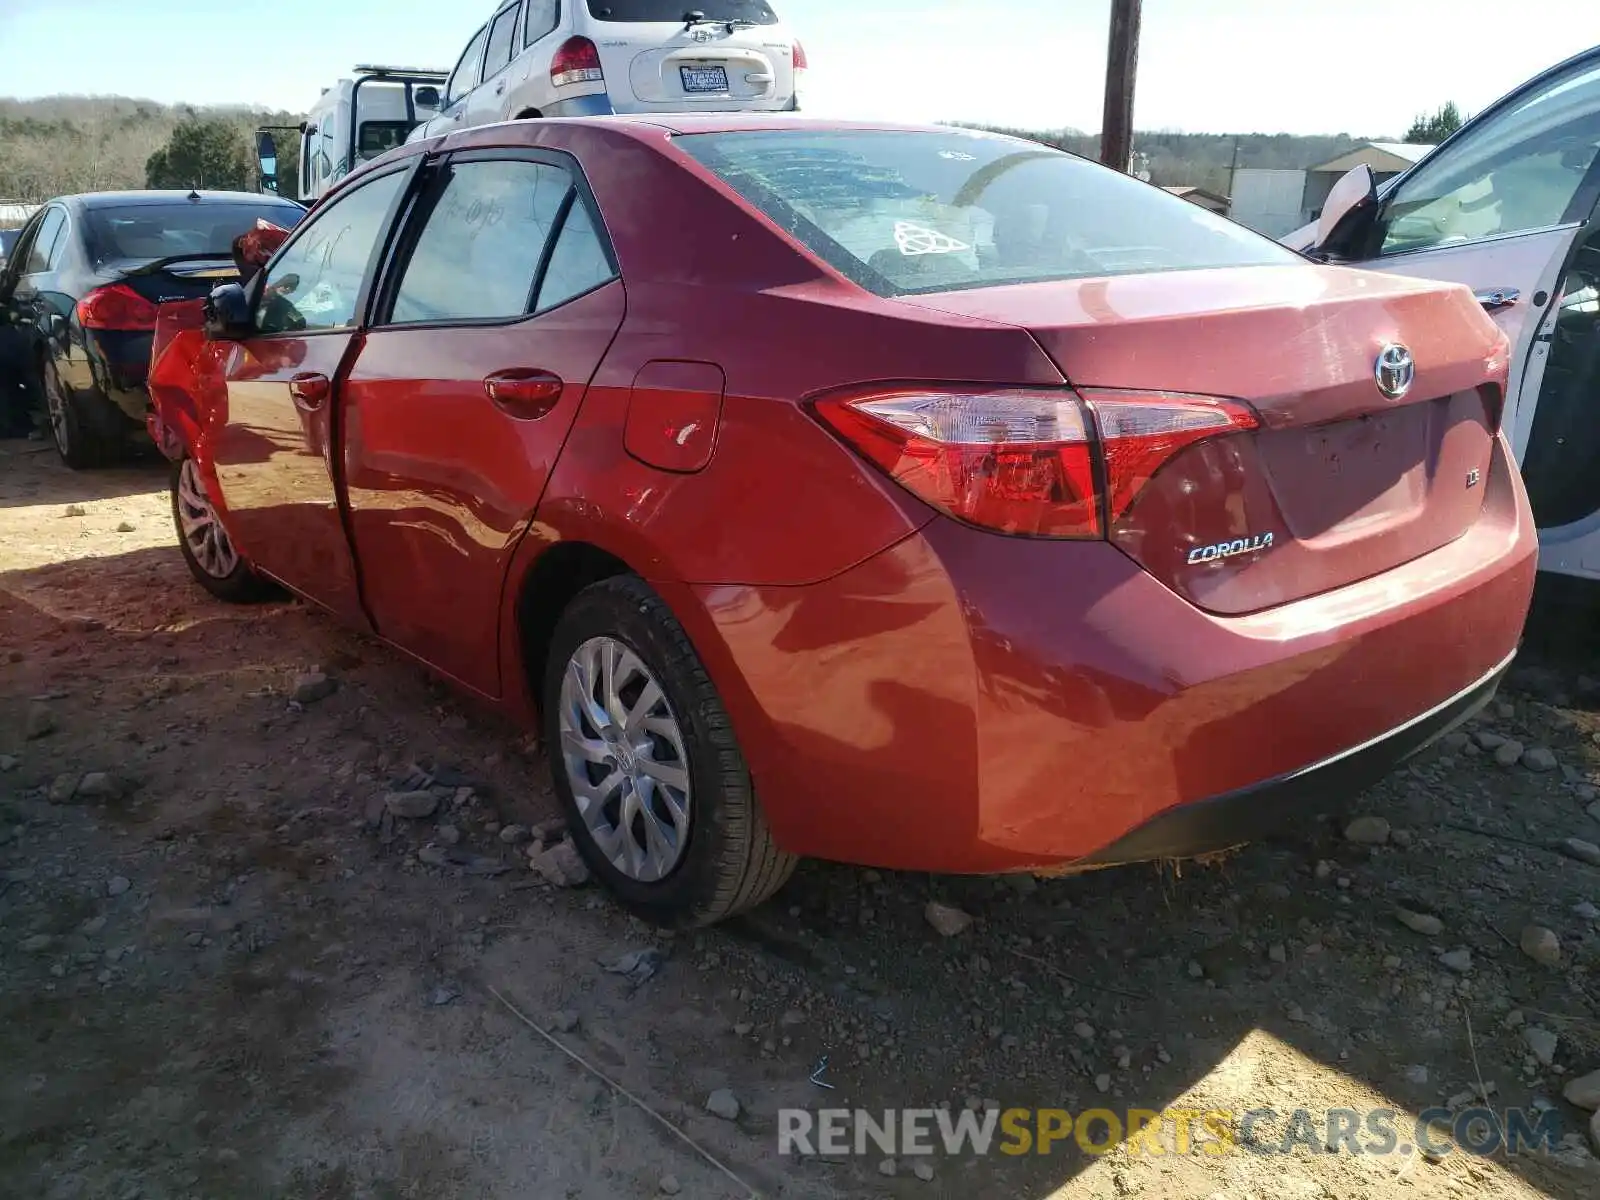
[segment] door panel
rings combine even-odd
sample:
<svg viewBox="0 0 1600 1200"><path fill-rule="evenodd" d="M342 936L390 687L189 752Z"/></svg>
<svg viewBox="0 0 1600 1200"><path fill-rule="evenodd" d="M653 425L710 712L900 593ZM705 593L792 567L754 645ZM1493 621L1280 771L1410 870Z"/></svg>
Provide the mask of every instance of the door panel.
<svg viewBox="0 0 1600 1200"><path fill-rule="evenodd" d="M379 632L446 673L487 695L499 696L498 621L501 591L510 557L535 508L591 377L624 316L623 287L614 282L540 316L504 327L384 328L371 333L343 390L345 421L345 474L353 537L363 569L366 596ZM541 416L492 402L484 378L509 371L550 372L565 382L558 400Z"/></svg>
<svg viewBox="0 0 1600 1200"><path fill-rule="evenodd" d="M331 402L313 403L292 396L293 381L307 377L336 380L356 334L329 332L298 338L262 338L238 344L227 364L229 417L212 442L212 458L228 514L230 531L241 552L258 568L349 621L365 626L352 560L335 493Z"/></svg>

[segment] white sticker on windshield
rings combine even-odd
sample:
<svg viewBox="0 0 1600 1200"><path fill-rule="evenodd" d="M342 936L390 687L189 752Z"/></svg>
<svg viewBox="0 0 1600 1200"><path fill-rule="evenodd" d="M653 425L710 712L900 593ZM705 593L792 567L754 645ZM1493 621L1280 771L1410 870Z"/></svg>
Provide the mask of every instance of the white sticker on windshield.
<svg viewBox="0 0 1600 1200"><path fill-rule="evenodd" d="M894 228L894 238L902 256L918 256L932 254L944 254L970 250L970 245L941 232L906 221L896 221Z"/></svg>

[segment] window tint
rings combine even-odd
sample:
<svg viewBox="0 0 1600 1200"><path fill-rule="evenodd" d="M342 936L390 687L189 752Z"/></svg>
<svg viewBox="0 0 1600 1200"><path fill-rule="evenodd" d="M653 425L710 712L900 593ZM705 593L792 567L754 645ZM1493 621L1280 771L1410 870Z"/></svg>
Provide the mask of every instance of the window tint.
<svg viewBox="0 0 1600 1200"><path fill-rule="evenodd" d="M445 100L446 107L474 88L480 81L480 71L484 46L488 31L486 26L475 34L447 82Z"/></svg>
<svg viewBox="0 0 1600 1200"><path fill-rule="evenodd" d="M53 249L65 223L65 215L61 209L53 207L47 210L41 220L31 245L27 259L23 267L23 273L37 273L49 270Z"/></svg>
<svg viewBox="0 0 1600 1200"><path fill-rule="evenodd" d="M436 199L397 288L391 319L395 323L518 317L528 312L541 257L573 184L567 172L557 166L527 161L479 161L454 164Z"/></svg>
<svg viewBox="0 0 1600 1200"><path fill-rule="evenodd" d="M1560 76L1473 128L1444 152L1425 159L1386 201L1380 254L1394 254L1550 227L1570 218L1568 210L1600 151L1600 65L1590 62Z"/></svg>
<svg viewBox="0 0 1600 1200"><path fill-rule="evenodd" d="M514 36L519 8L512 6L499 14L492 22L488 39L486 59L482 74L482 79L488 79L508 64L514 51Z"/></svg>
<svg viewBox="0 0 1600 1200"><path fill-rule="evenodd" d="M596 20L619 22L661 22L683 26L686 14L684 0L587 0L590 15ZM691 7L702 13L706 21L719 23L731 21L757 25L775 24L778 18L765 0L697 0Z"/></svg>
<svg viewBox="0 0 1600 1200"><path fill-rule="evenodd" d="M537 299L536 311L543 312L582 294L611 279L614 273L604 247L594 228L587 209L580 198L575 198L550 257Z"/></svg>
<svg viewBox="0 0 1600 1200"><path fill-rule="evenodd" d="M409 173L403 169L358 186L308 218L309 224L283 251L268 274L258 306L257 325L262 333L291 332L345 328L355 324L357 302L372 252L384 228L385 216Z"/></svg>
<svg viewBox="0 0 1600 1200"><path fill-rule="evenodd" d="M559 0L526 0L525 7L528 12L525 39L525 45L530 45L554 31L559 21Z"/></svg>
<svg viewBox="0 0 1600 1200"><path fill-rule="evenodd" d="M1152 186L1074 156L1019 139L955 130L947 132L794 130L691 135L675 139L678 146L704 163L818 257L869 290L888 295L1156 271L1294 263L1299 257L1256 233Z"/></svg>

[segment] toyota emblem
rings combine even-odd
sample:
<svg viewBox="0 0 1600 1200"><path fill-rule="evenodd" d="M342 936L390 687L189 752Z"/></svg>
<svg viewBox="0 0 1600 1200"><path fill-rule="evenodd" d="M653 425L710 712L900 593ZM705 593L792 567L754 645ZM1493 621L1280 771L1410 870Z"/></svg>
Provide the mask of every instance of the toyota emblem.
<svg viewBox="0 0 1600 1200"><path fill-rule="evenodd" d="M1397 400L1403 397L1410 388L1414 379L1415 367L1411 352L1402 344L1387 344L1379 352L1375 367L1375 382L1380 392L1388 399Z"/></svg>

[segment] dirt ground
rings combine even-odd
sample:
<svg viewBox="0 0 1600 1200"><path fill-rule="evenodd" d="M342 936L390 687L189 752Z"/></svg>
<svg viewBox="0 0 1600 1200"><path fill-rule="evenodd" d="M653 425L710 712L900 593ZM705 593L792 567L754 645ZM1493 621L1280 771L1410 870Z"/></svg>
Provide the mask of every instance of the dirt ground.
<svg viewBox="0 0 1600 1200"><path fill-rule="evenodd" d="M470 709L408 661L295 602L229 609L193 586L175 548L162 463L74 475L37 443L0 441L0 1196L34 1199L735 1197L750 1193L512 1013L498 994L768 1197L1479 1197L1600 1195L1600 1167L1587 1151L1588 1114L1563 1100L1563 1083L1600 1064L1600 869L1550 848L1568 836L1599 842L1600 712L1599 606L1544 604L1517 678L1473 733L1552 750L1554 767L1504 766L1462 735L1354 803L1391 824L1386 843L1356 844L1333 822L1206 867L1121 869L1065 880L940 878L807 864L771 905L719 930L671 938L631 920L594 887L552 888L499 831L555 815L542 764L520 733ZM1428 1106L1467 1106L1481 1081L1496 1109L1552 1106L1565 1139L1555 1153L1500 1156L1327 1153L1084 1153L1069 1140L1049 1155L779 1156L780 1107L1275 1108L1274 1145L1293 1108L1396 1108L1401 1132ZM419 770L447 797L432 820L384 819L382 796ZM622 954L650 947L664 958L643 983L601 969ZM930 898L961 908L975 924L946 938L924 918ZM1560 962L1545 966L1518 947L1530 923L1555 932ZM316 667L338 681L331 697L292 703L294 680ZM1418 934L1395 919L1397 906L1437 916L1442 932ZM742 1103L736 1121L705 1110L721 1087ZM1465 948L1471 968L1453 972L1439 956Z"/></svg>

